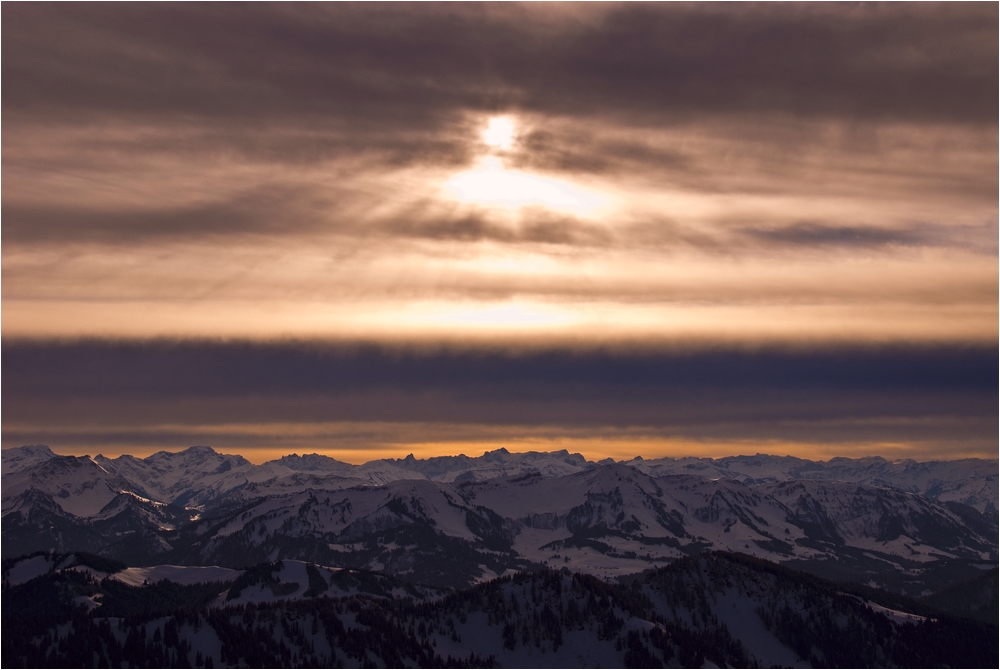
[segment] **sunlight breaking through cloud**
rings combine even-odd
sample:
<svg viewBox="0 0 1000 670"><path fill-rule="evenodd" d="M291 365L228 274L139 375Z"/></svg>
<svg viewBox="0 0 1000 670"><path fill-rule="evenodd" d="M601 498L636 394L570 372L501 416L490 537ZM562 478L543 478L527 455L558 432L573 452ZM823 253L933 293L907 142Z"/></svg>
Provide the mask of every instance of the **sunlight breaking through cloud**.
<svg viewBox="0 0 1000 670"><path fill-rule="evenodd" d="M607 197L566 181L545 176L507 169L499 158L490 156L481 160L474 169L459 173L445 183L445 190L460 201L505 210L512 210L533 206L587 217L609 202Z"/></svg>
<svg viewBox="0 0 1000 670"><path fill-rule="evenodd" d="M285 339L480 349L629 350L855 347L848 359L873 346L997 347L997 5L985 3L854 5L574 4L255 5L237 15L195 3L141 5L124 14L99 4L13 4L4 7L3 340L44 342L50 351L72 341L223 341L239 347ZM968 434L996 449L996 383L968 394L990 402ZM34 376L18 385L4 372L4 429L29 421L15 403ZM199 425L223 421L196 400L173 414L197 413ZM897 438L893 428L873 437L861 429L849 439L885 445ZM72 403L52 400L38 416L59 419ZM50 387L85 390L93 371ZM273 418L293 422L298 395ZM773 422L755 427L761 440L778 433ZM556 396L538 409L547 416L560 410ZM481 420L504 423L491 403Z"/></svg>

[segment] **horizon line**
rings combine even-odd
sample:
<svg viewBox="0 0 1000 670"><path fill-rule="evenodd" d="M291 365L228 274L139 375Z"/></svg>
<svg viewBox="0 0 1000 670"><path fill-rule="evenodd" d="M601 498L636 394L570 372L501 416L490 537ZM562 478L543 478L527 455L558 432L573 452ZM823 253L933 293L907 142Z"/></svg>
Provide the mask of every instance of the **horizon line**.
<svg viewBox="0 0 1000 670"><path fill-rule="evenodd" d="M45 448L56 456L94 459L98 457L114 460L126 455L143 460L159 454L178 454L193 450L207 449L217 455L242 458L254 466L259 466L279 461L287 457L305 458L311 456L327 458L345 465L359 467L378 462L397 462L410 460L424 462L439 458L465 458L473 460L499 453L514 455L563 455L583 458L586 463L597 465L626 465L636 461L651 462L672 460L677 461L691 459L702 461L718 462L723 460L759 457L785 459L789 458L811 463L829 463L836 460L858 461L868 459L876 459L895 464L910 462L919 463L952 462L971 460L1000 463L1000 458L992 458L959 454L952 458L931 458L925 459L909 457L890 458L874 453L853 456L833 455L826 458L810 458L789 453L785 454L764 452L748 453L735 453L719 456L688 454L667 455L651 457L636 454L630 458L615 459L609 456L603 458L589 457L580 452L571 452L565 448L549 451L527 450L511 450L504 446L491 450L485 450L480 456L471 456L464 453L446 453L416 456L412 451L405 456L399 457L384 456L361 462L343 461L329 454L339 451L335 449L307 452L290 451L266 460L252 460L247 453L274 454L282 450L258 448L249 449L242 453L235 451L220 451L209 445L193 445L182 448L152 448L135 450L139 452L148 452L144 457L128 451L113 450L111 457L101 453L80 453L80 449L54 448L46 444L27 444L15 447L0 447L0 453L27 448ZM354 454L358 450L343 450Z"/></svg>

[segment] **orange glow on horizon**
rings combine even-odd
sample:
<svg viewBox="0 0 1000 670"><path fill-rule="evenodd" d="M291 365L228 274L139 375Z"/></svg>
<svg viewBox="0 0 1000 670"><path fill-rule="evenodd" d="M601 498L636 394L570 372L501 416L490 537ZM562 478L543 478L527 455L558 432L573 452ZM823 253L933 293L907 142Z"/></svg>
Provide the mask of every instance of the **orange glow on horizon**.
<svg viewBox="0 0 1000 670"><path fill-rule="evenodd" d="M355 465L382 459L402 459L412 453L417 460L441 456L459 456L477 457L503 447L512 453L566 451L583 455L588 460L594 462L608 458L618 461L629 461L638 456L646 460L662 458L719 458L760 454L795 457L816 461L825 461L838 457L859 458L869 456L880 456L888 460L955 460L965 458L996 458L995 452L975 449L956 449L942 454L939 448L914 444L890 442L810 443L763 440L706 441L683 439L657 439L527 438L511 440L413 443L409 444L380 444L365 448L321 448L303 443L295 447L238 449L219 447L214 449L223 454L238 454L257 465L295 453L301 455L316 453ZM102 454L110 459L126 454L142 458L162 451L179 452L188 447L163 448L145 445L98 448L92 446L56 447L50 446L56 454L78 456Z"/></svg>

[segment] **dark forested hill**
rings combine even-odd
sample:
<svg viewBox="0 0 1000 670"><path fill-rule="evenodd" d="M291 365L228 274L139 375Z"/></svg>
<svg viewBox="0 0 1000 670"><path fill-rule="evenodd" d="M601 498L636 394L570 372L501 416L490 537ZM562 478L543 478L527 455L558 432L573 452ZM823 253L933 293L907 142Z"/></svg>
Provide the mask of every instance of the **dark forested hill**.
<svg viewBox="0 0 1000 670"><path fill-rule="evenodd" d="M80 562L66 569L52 569L16 585L5 584L3 596L3 667L703 667L707 662L722 667L997 667L997 626L945 614L924 603L869 587L838 584L747 556L723 552L709 552L677 561L621 584L566 570L513 574L444 595L371 573L306 566L303 571L277 561L244 571L235 581L182 584L164 580L134 587Z"/></svg>

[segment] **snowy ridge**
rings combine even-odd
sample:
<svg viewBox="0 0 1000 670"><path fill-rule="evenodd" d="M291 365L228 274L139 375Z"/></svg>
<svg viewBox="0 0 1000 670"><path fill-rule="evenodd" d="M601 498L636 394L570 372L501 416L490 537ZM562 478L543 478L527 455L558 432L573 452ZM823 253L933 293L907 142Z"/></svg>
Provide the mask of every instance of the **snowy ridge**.
<svg viewBox="0 0 1000 670"><path fill-rule="evenodd" d="M580 454L571 454L566 450L554 452L529 452L513 454L504 448L500 448L475 459L462 455L451 457L435 457L424 460L414 458L412 454L403 459L388 459L382 462L397 465L408 470L419 472L428 479L445 482L481 481L505 477L515 477L530 473L538 473L545 477L559 477L594 468L595 464L588 461Z"/></svg>
<svg viewBox="0 0 1000 670"><path fill-rule="evenodd" d="M219 454L209 447L192 447L180 452L159 452L143 459L124 454L114 460L99 455L94 459L108 471L116 474L131 482L134 489L155 500L181 506L198 504L207 498L216 498L245 485L249 476L258 469L241 456Z"/></svg>
<svg viewBox="0 0 1000 670"><path fill-rule="evenodd" d="M2 450L2 473L3 477L35 466L57 456L46 445L27 445L19 448Z"/></svg>
<svg viewBox="0 0 1000 670"><path fill-rule="evenodd" d="M614 464L551 480L538 475L455 484L405 479L380 487L363 486L344 490L311 490L263 497L249 506L220 517L183 556L185 562L230 564L249 558L258 561L297 558L380 571L422 582L457 587L516 570L545 565L612 578L637 572L710 548L736 550L773 561L853 561L860 572L874 576L903 572L915 577L947 560L986 564L997 561L996 528L980 515L984 528L973 528L950 507L900 490L806 479L751 487L734 480L709 480L695 476L652 477L628 466Z"/></svg>
<svg viewBox="0 0 1000 670"><path fill-rule="evenodd" d="M874 582L908 592L938 589L997 562L997 523L987 502L984 514L967 503L996 486L996 461L890 462L878 458L840 459L820 463L789 457L751 456L722 459L667 459L593 463L567 452L513 454L501 449L477 457L383 460L355 466L317 455L292 455L259 465L203 447L145 458L63 457L37 446L3 451L10 465L3 479L3 556L10 557L41 549L95 552L142 564L217 565L232 568L281 559L385 572L415 582L459 588L516 570L564 567L609 579L642 571L707 549L734 550L774 561L794 563L839 578Z"/></svg>
<svg viewBox="0 0 1000 670"><path fill-rule="evenodd" d="M442 482L470 482L537 474L550 479L595 469L601 465L569 451L512 453L502 448L472 458L464 455L416 459L411 455L403 459L385 459L354 466L319 454L290 455L256 466L240 456L219 454L209 447L192 447L180 452L160 452L144 459L126 455L113 459L98 455L91 460L107 471L128 481L134 491L150 499L180 506L199 506L236 494L252 484L257 495L310 486L350 488L359 484L380 485L404 479L424 479ZM900 489L935 500L961 502L996 518L1000 467L997 460L972 459L922 462L907 460L892 462L880 457L834 458L826 462L760 454L719 458L667 458L647 460L638 457L621 463L654 476L678 474L699 476L711 479L734 479L751 486L803 479L841 481ZM39 445L2 450L5 488L7 475L25 471L57 456L46 447Z"/></svg>
<svg viewBox="0 0 1000 670"><path fill-rule="evenodd" d="M997 518L999 460L973 459L920 462L912 460L890 461L876 456L856 459L834 458L829 461L811 461L789 456L774 456L759 454L755 456L736 456L717 459L705 458L667 458L652 460L634 459L627 464L650 474L695 474L703 477L737 479L748 485L766 484L781 481L808 479L839 481L895 488L917 494L934 500L960 502Z"/></svg>
<svg viewBox="0 0 1000 670"><path fill-rule="evenodd" d="M55 456L3 476L3 503L5 516L9 505L29 491L36 491L47 496L67 513L77 517L89 517L97 515L123 491L131 489L133 484L123 478L111 474L89 457L72 457Z"/></svg>

